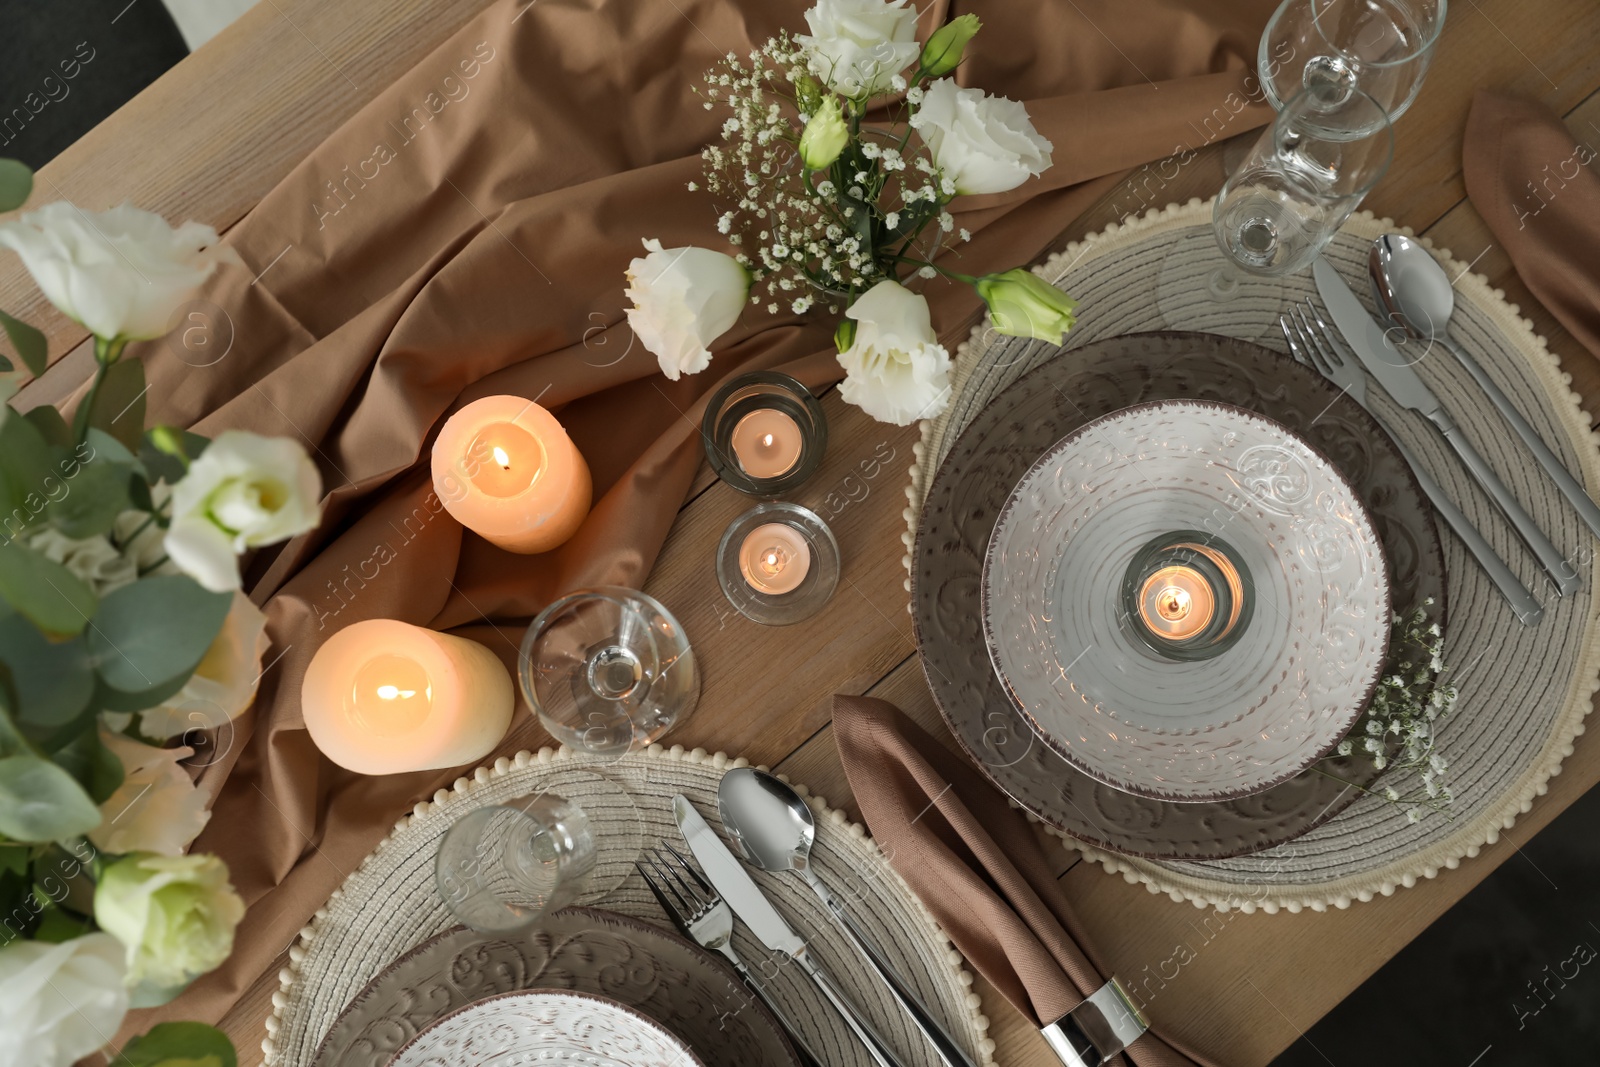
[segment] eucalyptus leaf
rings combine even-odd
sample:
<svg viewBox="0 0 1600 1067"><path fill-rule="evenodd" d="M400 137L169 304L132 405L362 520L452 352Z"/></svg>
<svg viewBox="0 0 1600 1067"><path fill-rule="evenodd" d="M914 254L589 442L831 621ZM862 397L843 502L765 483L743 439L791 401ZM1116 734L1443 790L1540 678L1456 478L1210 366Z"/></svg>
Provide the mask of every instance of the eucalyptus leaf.
<svg viewBox="0 0 1600 1067"><path fill-rule="evenodd" d="M0 609L0 658L9 670L17 704L14 713L21 726L53 730L78 719L89 705L94 692L95 680L87 644L81 635L70 640L52 642L24 617L8 609Z"/></svg>
<svg viewBox="0 0 1600 1067"><path fill-rule="evenodd" d="M4 757L29 752L30 744L18 726L16 720L18 701L9 668L4 662L0 662L0 757Z"/></svg>
<svg viewBox="0 0 1600 1067"><path fill-rule="evenodd" d="M129 484L134 472L130 463L116 462L97 451L95 459L80 466L76 475L66 486L65 494L51 502L47 512L50 524L67 537L82 539L104 534L110 531L118 515L131 507ZM104 438L127 455L132 456L115 439Z"/></svg>
<svg viewBox="0 0 1600 1067"><path fill-rule="evenodd" d="M102 430L124 444L130 451L137 450L144 431L146 386L142 365L137 358L122 358L108 368L91 405L80 407L74 424L80 438L91 427Z"/></svg>
<svg viewBox="0 0 1600 1067"><path fill-rule="evenodd" d="M47 405L41 405L23 413L23 417L37 429L47 444L69 449L72 444L71 430L57 408Z"/></svg>
<svg viewBox="0 0 1600 1067"><path fill-rule="evenodd" d="M109 593L101 603L88 639L98 674L110 688L125 694L145 694L192 674L219 631L233 600L230 593L210 593L186 575L160 575L147 577Z"/></svg>
<svg viewBox="0 0 1600 1067"><path fill-rule="evenodd" d="M113 1060L119 1067L201 1067L237 1067L237 1054L231 1042L220 1030L202 1023L186 1021L163 1023L154 1027L147 1033L130 1041Z"/></svg>
<svg viewBox="0 0 1600 1067"><path fill-rule="evenodd" d="M86 585L63 566L15 544L0 544L0 598L46 634L66 638L81 633L97 609L96 596Z"/></svg>
<svg viewBox="0 0 1600 1067"><path fill-rule="evenodd" d="M52 841L85 834L99 825L101 818L98 808L79 784L66 770L49 761L28 755L19 755L0 759L0 833L16 841Z"/></svg>
<svg viewBox="0 0 1600 1067"><path fill-rule="evenodd" d="M0 407L0 481L3 485L0 500L4 502L6 514L0 517L5 533L13 536L40 516L52 498L65 491L54 453L40 429L33 421L6 407Z"/></svg>
<svg viewBox="0 0 1600 1067"><path fill-rule="evenodd" d="M36 328L0 310L0 325L24 364L35 378L42 375L48 366L48 347L45 335Z"/></svg>
<svg viewBox="0 0 1600 1067"><path fill-rule="evenodd" d="M33 172L27 165L18 160L6 158L0 160L0 212L7 212L15 210L23 206L31 194L33 186Z"/></svg>
<svg viewBox="0 0 1600 1067"><path fill-rule="evenodd" d="M103 804L123 783L125 772L121 760L102 743L97 723L91 723L73 741L53 753L52 760L65 769L85 790L96 805Z"/></svg>

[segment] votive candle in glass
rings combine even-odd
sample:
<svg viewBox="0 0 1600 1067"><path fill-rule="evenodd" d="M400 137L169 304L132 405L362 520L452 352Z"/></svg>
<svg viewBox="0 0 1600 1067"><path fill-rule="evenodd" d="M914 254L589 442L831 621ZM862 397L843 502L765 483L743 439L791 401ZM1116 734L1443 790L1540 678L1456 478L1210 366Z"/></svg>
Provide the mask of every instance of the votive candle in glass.
<svg viewBox="0 0 1600 1067"><path fill-rule="evenodd" d="M741 492L758 496L776 496L798 487L817 470L827 449L827 424L820 404L804 385L786 373L759 371L738 376L723 385L709 400L702 423L702 439L710 466L725 482Z"/></svg>

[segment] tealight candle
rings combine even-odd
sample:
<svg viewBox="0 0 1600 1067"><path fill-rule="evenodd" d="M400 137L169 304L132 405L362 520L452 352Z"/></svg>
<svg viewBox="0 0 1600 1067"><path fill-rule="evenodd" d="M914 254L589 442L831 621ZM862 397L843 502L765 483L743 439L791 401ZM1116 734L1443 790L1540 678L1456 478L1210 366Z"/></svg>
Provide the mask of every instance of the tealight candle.
<svg viewBox="0 0 1600 1067"><path fill-rule="evenodd" d="M755 591L770 595L779 595L791 592L800 586L812 566L810 548L800 530L785 523L768 523L756 527L743 539L739 555L741 572L747 584Z"/></svg>
<svg viewBox="0 0 1600 1067"><path fill-rule="evenodd" d="M800 461L803 445L803 435L799 425L793 417L779 410L771 408L759 408L742 416L735 425L731 434L730 445L738 462L745 473L754 478L772 478L788 473Z"/></svg>
<svg viewBox="0 0 1600 1067"><path fill-rule="evenodd" d="M1136 553L1124 578L1123 593L1128 618L1141 642L1160 656L1178 660L1197 660L1219 655L1237 641L1249 619L1254 597L1244 566L1233 549L1219 539L1190 531L1180 531L1152 540Z"/></svg>
<svg viewBox="0 0 1600 1067"><path fill-rule="evenodd" d="M1210 586L1198 571L1185 566L1166 566L1152 573L1145 581L1139 595L1140 609L1146 624L1154 634L1173 640L1184 640L1200 632L1209 624L1215 609L1215 599Z"/></svg>
<svg viewBox="0 0 1600 1067"><path fill-rule="evenodd" d="M303 721L315 745L337 765L365 775L461 766L488 755L508 731L513 708L513 691L508 671L494 654L477 642L393 620L370 620L356 623L333 635L315 654L305 674L301 689Z"/></svg>
<svg viewBox="0 0 1600 1067"><path fill-rule="evenodd" d="M549 551L571 538L587 515L591 499L591 477L585 460L555 418L537 403L515 396L492 396L473 401L449 418L431 451L433 485L445 507L461 524L506 550L527 554Z"/></svg>

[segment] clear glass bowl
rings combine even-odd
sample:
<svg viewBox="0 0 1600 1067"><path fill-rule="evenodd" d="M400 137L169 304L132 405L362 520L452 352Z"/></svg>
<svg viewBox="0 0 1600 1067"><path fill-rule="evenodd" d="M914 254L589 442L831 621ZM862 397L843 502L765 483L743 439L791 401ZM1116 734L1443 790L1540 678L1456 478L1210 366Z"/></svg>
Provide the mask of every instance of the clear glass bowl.
<svg viewBox="0 0 1600 1067"><path fill-rule="evenodd" d="M617 756L652 743L691 714L698 700L700 683L693 652L681 625L658 601L636 590L606 586L576 592L552 603L531 624L522 644L519 660L519 678L523 694L553 737L576 751L599 756Z"/></svg>

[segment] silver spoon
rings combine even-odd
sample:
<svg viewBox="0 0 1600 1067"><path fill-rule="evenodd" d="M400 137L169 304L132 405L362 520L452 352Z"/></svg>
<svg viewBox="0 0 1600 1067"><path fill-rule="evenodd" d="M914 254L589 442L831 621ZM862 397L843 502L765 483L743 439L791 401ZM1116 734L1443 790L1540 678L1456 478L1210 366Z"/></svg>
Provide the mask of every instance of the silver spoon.
<svg viewBox="0 0 1600 1067"><path fill-rule="evenodd" d="M1448 335L1448 322L1453 311L1454 295L1452 284L1442 267L1425 248L1401 234L1386 234L1376 239L1369 253L1368 265L1375 299L1383 313L1416 339L1440 345L1451 354L1483 390L1594 534L1600 538L1600 508L1476 360Z"/></svg>
<svg viewBox="0 0 1600 1067"><path fill-rule="evenodd" d="M851 941L881 977L948 1067L976 1067L971 1059L848 914L842 904L811 867L808 857L815 840L815 821L803 798L789 785L768 772L746 767L727 771L719 785L719 809L725 827L751 864L769 872L797 872L820 898Z"/></svg>

